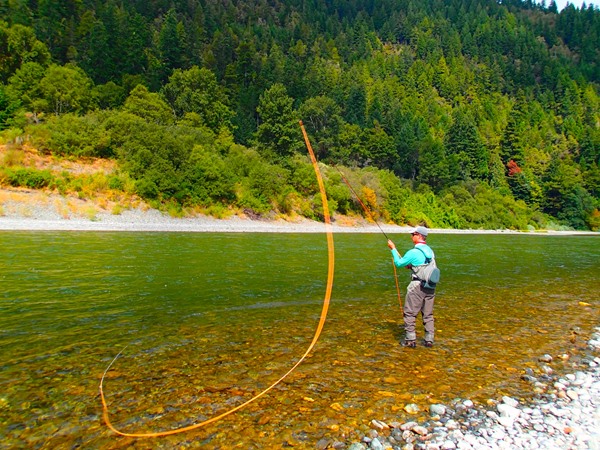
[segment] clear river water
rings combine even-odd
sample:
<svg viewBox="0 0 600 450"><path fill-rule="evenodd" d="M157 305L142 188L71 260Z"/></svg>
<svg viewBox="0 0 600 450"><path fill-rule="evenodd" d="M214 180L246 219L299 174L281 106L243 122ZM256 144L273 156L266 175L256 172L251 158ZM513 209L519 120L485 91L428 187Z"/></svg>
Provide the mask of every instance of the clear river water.
<svg viewBox="0 0 600 450"><path fill-rule="evenodd" d="M312 340L321 313L327 277L327 246L325 234L60 232L0 232L0 448L97 448L101 449L194 448L311 448L324 437L350 442L359 439L373 419L394 421L426 419L429 405L466 397L481 405L506 394L525 401L532 396L531 385L520 378L528 368L541 374L540 355L553 355L552 369L559 373L573 371L586 351L586 342L600 319L600 236L432 234L429 239L443 273L435 305L436 341L434 348L403 349L402 315L390 253L382 234L335 234L335 279L327 321L319 340L307 359L279 385L257 401L217 422L191 432L144 440L118 436L104 425L98 387L103 372L120 350L124 350L107 373L104 388L112 422L120 430L134 433L161 431L197 423L243 403L281 377L301 357ZM391 235L401 252L411 247L409 235ZM398 272L402 299L409 276L405 269ZM403 407L415 403L422 412L409 415ZM419 320L418 337L424 336Z"/></svg>

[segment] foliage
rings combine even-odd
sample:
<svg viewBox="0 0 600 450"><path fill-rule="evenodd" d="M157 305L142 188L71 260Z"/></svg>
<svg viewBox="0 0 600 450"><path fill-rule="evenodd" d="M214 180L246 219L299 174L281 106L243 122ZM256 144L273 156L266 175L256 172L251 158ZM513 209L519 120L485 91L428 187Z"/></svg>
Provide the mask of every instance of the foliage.
<svg viewBox="0 0 600 450"><path fill-rule="evenodd" d="M326 96L317 96L306 100L300 107L298 112L308 132L314 141L313 145L315 153L320 159L328 159L332 150L335 146L342 122L340 106L332 99Z"/></svg>
<svg viewBox="0 0 600 450"><path fill-rule="evenodd" d="M4 178L8 184L14 187L25 187L33 189L40 189L49 186L53 181L53 177L50 171L46 170L38 170L21 167L16 167L14 168L5 168L2 172L2 178Z"/></svg>
<svg viewBox="0 0 600 450"><path fill-rule="evenodd" d="M14 118L20 106L20 102L17 100L9 98L4 87L0 84L0 131L9 128L13 123Z"/></svg>
<svg viewBox="0 0 600 450"><path fill-rule="evenodd" d="M222 127L231 128L231 119L233 114L227 105L228 101L222 89L218 84L215 75L209 70L195 66L185 72L179 69L175 70L161 90L162 94L175 114L176 118L182 119L186 114L193 113L198 115L201 124L216 132Z"/></svg>
<svg viewBox="0 0 600 450"><path fill-rule="evenodd" d="M123 110L138 116L145 120L158 125L167 125L174 124L175 118L169 105L163 100L159 94L150 92L144 85L138 85L133 89L123 105Z"/></svg>
<svg viewBox="0 0 600 450"><path fill-rule="evenodd" d="M47 107L47 103L42 94L41 89L41 81L45 73L45 68L37 62L27 62L20 66L10 77L6 89L6 93L9 101L21 103L26 110L31 112L35 117Z"/></svg>
<svg viewBox="0 0 600 450"><path fill-rule="evenodd" d="M92 82L86 73L81 69L73 65L59 66L54 64L47 68L44 76L40 81L40 88L41 94L44 104L42 111L47 112L51 112L58 115L70 112L80 113L84 113L91 108L92 98L91 94Z"/></svg>
<svg viewBox="0 0 600 450"><path fill-rule="evenodd" d="M43 66L50 62L51 55L46 45L37 38L34 30L31 28L18 23L8 26L6 22L0 21L0 84L6 83L11 75L24 64L28 62L34 62Z"/></svg>
<svg viewBox="0 0 600 450"><path fill-rule="evenodd" d="M94 156L117 158L139 193L180 213L187 207L242 208L261 214L284 212L319 217L321 208L309 162L299 154L303 140L296 120L303 120L319 160L334 167L345 166L353 184L374 201L380 219L445 227L486 227L519 229L544 226L547 220L581 229L596 227L599 201L600 109L600 10L569 5L559 13L554 2L470 0L383 0L376 2L232 2L147 2L110 0L106 2L3 2L0 26L0 129L26 127L25 133L45 151L71 157ZM334 207L343 213L363 214L335 170L327 170L327 189Z"/></svg>
<svg viewBox="0 0 600 450"><path fill-rule="evenodd" d="M82 116L70 113L59 116L50 117L44 124L28 128L34 141L38 142L39 149L46 152L51 152L61 156L76 157L111 157L115 155L111 147L110 138L104 128L103 123L107 115L106 113L92 113Z"/></svg>
<svg viewBox="0 0 600 450"><path fill-rule="evenodd" d="M488 161L489 155L484 147L478 131L470 112L458 109L453 116L453 122L448 131L445 145L448 150L449 168L451 174L451 178L456 181L466 181L474 179L479 180L486 180L488 176Z"/></svg>
<svg viewBox="0 0 600 450"><path fill-rule="evenodd" d="M287 95L286 87L279 83L275 83L261 95L257 111L261 122L256 131L256 140L259 150L269 159L282 161L295 153L300 147L298 120L292 106L293 104L293 99Z"/></svg>

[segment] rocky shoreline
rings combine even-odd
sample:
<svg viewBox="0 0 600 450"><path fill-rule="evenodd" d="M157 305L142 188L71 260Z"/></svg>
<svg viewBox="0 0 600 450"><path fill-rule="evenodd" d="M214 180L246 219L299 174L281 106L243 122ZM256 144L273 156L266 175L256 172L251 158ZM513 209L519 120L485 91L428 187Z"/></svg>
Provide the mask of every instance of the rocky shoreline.
<svg viewBox="0 0 600 450"><path fill-rule="evenodd" d="M324 223L302 218L293 220L275 219L259 219L242 216L234 216L223 219L200 215L182 218L172 217L157 210L136 208L124 210L118 214L96 210L91 215L67 213L48 201L44 204L28 204L26 208L10 202L4 202L0 207L0 231L119 231L142 232L226 232L249 233L323 233L328 229ZM407 232L413 227L370 223L363 219L341 217L333 219L330 229L335 233L374 233L399 234ZM592 232L546 230L548 231L527 232L508 230L470 230L432 229L432 233L455 234L519 234L542 235L599 235Z"/></svg>
<svg viewBox="0 0 600 450"><path fill-rule="evenodd" d="M589 354L583 361L587 368L561 377L553 375L552 370L548 365L553 360L550 355L540 356L540 362L544 364L544 375L536 377L530 372L522 377L531 383L536 396L530 404L521 404L516 399L505 396L500 403L490 400L488 409L474 405L470 400L456 399L450 405L436 404L430 406L430 420L424 423L410 422L384 422L373 418L370 432L360 441L350 445L322 440L317 444L317 448L346 448L350 450L387 450L391 449L412 450L505 450L512 449L535 450L559 450L600 449L600 357L596 356L600 348L600 327L597 327L588 344Z"/></svg>
<svg viewBox="0 0 600 450"><path fill-rule="evenodd" d="M188 217L173 217L168 214L152 208L142 201L125 206L108 203L104 204L98 200L81 199L71 195L65 196L55 193L24 189L0 188L0 231L111 231L152 232L196 232L283 233L324 233L327 229L324 223L300 217L278 217L264 218L242 212L220 219L206 215L198 214ZM333 215L330 229L336 233L378 233L395 234L404 233L413 227L369 222L365 218ZM433 233L454 234L517 234L540 235L597 235L600 233L588 231L560 230L519 231L511 230L484 230L432 229Z"/></svg>

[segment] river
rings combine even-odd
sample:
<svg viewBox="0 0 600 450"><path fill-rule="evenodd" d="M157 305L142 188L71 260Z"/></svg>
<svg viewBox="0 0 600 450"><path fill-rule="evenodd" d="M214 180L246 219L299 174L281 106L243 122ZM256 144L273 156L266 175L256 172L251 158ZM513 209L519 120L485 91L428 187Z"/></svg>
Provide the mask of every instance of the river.
<svg viewBox="0 0 600 450"><path fill-rule="evenodd" d="M243 409L215 423L190 432L149 440L117 436L104 425L98 387L102 373L121 349L103 384L111 420L118 429L131 433L163 431L200 422L239 405L272 384L293 366L309 346L321 315L327 277L327 242L324 234L69 232L1 232L0 357L0 448L281 448L287 446L310 449L323 437L352 441L367 429L371 420L409 420L403 406L413 402L422 410L411 419L425 418L429 404L465 397L479 403L506 395L525 400L532 395L530 384L520 379L526 369L543 370L538 358L546 353L553 356L552 369L559 373L572 370L586 350L586 342L600 318L600 238L593 236L435 234L428 238L443 274L436 298L436 342L433 348L402 349L402 316L389 249L382 234L335 234L335 276L330 308L321 337L305 361L275 388ZM408 235L392 235L401 253L412 245ZM409 274L403 270L398 272L402 299ZM422 325L418 321L417 334L422 338Z"/></svg>

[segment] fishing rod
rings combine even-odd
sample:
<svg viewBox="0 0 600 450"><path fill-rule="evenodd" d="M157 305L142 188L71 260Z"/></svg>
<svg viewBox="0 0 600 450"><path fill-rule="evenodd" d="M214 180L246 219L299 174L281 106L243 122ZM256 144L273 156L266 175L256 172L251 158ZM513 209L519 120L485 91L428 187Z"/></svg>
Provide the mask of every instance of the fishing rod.
<svg viewBox="0 0 600 450"><path fill-rule="evenodd" d="M354 195L366 213L377 226L389 242L389 238L378 222L373 216L368 208L363 202L347 179L338 167L334 166L342 178L342 179ZM392 264L394 273L394 277L396 288L397 295L401 310L402 308L402 302L396 266L392 257Z"/></svg>
<svg viewBox="0 0 600 450"><path fill-rule="evenodd" d="M334 166L342 178L342 179L354 195L366 213L388 240L389 238L378 222L373 216L368 208L363 202L360 198L347 179L338 167Z"/></svg>

